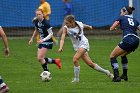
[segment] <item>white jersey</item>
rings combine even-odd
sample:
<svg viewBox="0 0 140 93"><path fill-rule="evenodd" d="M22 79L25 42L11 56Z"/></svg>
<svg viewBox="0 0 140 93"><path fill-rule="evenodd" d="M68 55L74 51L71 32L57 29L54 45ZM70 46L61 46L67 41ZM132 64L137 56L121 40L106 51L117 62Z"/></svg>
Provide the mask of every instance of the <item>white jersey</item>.
<svg viewBox="0 0 140 93"><path fill-rule="evenodd" d="M83 33L84 26L82 22L76 21L76 22L79 26L80 27L76 26L75 28L69 28L65 25L64 27L67 29L67 33L69 36L71 40L75 51L77 51L78 48L83 48L87 50L88 52L89 50L89 44L88 40L84 35L84 31Z"/></svg>

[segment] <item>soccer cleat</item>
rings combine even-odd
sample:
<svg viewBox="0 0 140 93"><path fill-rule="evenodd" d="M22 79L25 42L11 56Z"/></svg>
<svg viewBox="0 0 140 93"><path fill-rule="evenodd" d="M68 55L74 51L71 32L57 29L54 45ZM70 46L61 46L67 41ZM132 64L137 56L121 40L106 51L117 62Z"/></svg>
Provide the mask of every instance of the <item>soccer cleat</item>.
<svg viewBox="0 0 140 93"><path fill-rule="evenodd" d="M55 58L55 63L60 70L62 68L61 61L58 57L56 60Z"/></svg>
<svg viewBox="0 0 140 93"><path fill-rule="evenodd" d="M0 93L6 93L10 90L9 89L6 85L4 86L0 89Z"/></svg>
<svg viewBox="0 0 140 93"><path fill-rule="evenodd" d="M111 74L109 70L107 70L106 73L107 76L112 79L114 78L114 75L112 73Z"/></svg>
<svg viewBox="0 0 140 93"><path fill-rule="evenodd" d="M128 76L124 76L123 73L120 78L126 80L124 81L128 81Z"/></svg>
<svg viewBox="0 0 140 93"><path fill-rule="evenodd" d="M114 77L112 80L112 82L120 82L121 80L121 78L119 77Z"/></svg>
<svg viewBox="0 0 140 93"><path fill-rule="evenodd" d="M70 82L75 83L79 83L79 79L75 78Z"/></svg>

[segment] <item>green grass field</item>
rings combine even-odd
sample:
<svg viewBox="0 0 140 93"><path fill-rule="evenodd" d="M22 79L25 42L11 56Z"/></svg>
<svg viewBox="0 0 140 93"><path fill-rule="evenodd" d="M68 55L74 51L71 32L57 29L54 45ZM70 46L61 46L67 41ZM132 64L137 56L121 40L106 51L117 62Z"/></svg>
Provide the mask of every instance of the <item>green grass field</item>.
<svg viewBox="0 0 140 93"><path fill-rule="evenodd" d="M72 77L73 79L73 67L72 58L74 54L74 52L71 43L69 39L65 40L65 43L62 55L57 53L58 46L54 46L53 48L54 49L49 51L47 56L53 58L61 58L63 66L61 70L57 69L56 65L50 64L49 63L49 68L53 78L50 82L43 82L41 81L39 76L42 71L42 67L41 66L37 61L36 55L37 49L36 43L32 43L34 44L30 46L28 45L28 41L26 38L25 40L21 39L12 39L14 40L9 40L9 43L11 52L10 57L6 58L3 54L3 44L4 43L0 42L0 50L1 48L0 55L0 73L9 87L10 88L10 92L8 93L139 93L140 89L140 72L139 74L140 68L139 69L140 61L139 63L140 57L140 48L138 48L135 52L128 55L129 63L129 73L128 71L129 81L127 82L123 81L118 83L111 82L111 79L109 78L105 75L94 70L89 67L81 60L80 61L81 68L80 79L80 83L75 84L71 83ZM109 60L109 57L110 53L119 41L119 39L89 39L90 45L90 50L89 54L92 59L103 68L108 69L112 71ZM118 59L119 63L121 63L119 57ZM121 69L120 70L120 75L121 73ZM120 67L121 68L121 64Z"/></svg>

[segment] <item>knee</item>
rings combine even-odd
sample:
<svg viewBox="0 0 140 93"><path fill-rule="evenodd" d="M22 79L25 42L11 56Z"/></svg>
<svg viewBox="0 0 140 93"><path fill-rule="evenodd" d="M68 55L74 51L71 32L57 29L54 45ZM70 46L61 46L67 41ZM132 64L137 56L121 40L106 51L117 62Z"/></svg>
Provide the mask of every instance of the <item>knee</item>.
<svg viewBox="0 0 140 93"><path fill-rule="evenodd" d="M88 62L87 65L90 67L94 67L94 64L92 62Z"/></svg>
<svg viewBox="0 0 140 93"><path fill-rule="evenodd" d="M114 51L110 54L110 58L116 58L121 54L117 53L117 52L118 51L114 52Z"/></svg>
<svg viewBox="0 0 140 93"><path fill-rule="evenodd" d="M77 64L79 59L77 57L73 57L73 63L76 64Z"/></svg>
<svg viewBox="0 0 140 93"><path fill-rule="evenodd" d="M42 57L38 57L37 60L38 58L38 62L41 62L45 59Z"/></svg>
<svg viewBox="0 0 140 93"><path fill-rule="evenodd" d="M112 58L116 58L118 57L112 54L110 54L110 59Z"/></svg>
<svg viewBox="0 0 140 93"><path fill-rule="evenodd" d="M38 62L41 62L43 60L40 58L38 58Z"/></svg>

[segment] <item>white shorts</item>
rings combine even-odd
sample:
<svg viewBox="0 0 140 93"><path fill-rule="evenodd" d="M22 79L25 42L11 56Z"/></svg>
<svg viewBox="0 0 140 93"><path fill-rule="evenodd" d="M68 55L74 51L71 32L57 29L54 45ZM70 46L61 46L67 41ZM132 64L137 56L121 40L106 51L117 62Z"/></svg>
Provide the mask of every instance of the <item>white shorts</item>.
<svg viewBox="0 0 140 93"><path fill-rule="evenodd" d="M87 51L89 51L89 42L87 41L80 41L79 44L73 44L74 50L77 51L79 47L80 48L83 48Z"/></svg>

